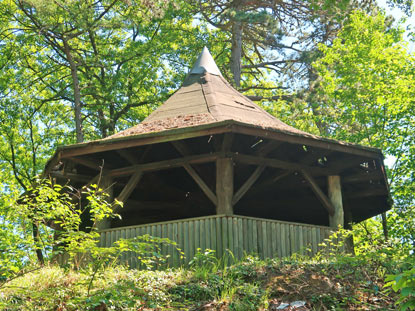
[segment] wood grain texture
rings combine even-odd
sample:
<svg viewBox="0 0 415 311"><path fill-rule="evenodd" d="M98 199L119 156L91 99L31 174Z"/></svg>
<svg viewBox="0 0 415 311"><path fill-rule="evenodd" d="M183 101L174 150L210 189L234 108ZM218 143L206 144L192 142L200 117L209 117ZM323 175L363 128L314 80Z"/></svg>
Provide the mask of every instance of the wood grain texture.
<svg viewBox="0 0 415 311"><path fill-rule="evenodd" d="M330 227L337 228L340 226L344 227L344 215L342 195L341 184L340 176L335 175L333 176L328 176L327 181L328 179L328 196L331 203L334 209L334 213L329 215L329 221Z"/></svg>
<svg viewBox="0 0 415 311"><path fill-rule="evenodd" d="M329 236L332 228L328 227L316 226L250 217L234 215L230 216L222 215L212 215L203 217L152 224L102 230L99 245L103 247L110 246L120 238L128 238L148 234L162 238L168 238L177 243L178 247L183 251L186 258L182 258L174 246L163 246L161 253L170 256L168 260L168 266L175 267L188 263L194 257L197 247L203 251L208 248L216 250L217 257L221 258L231 252L237 260L248 254L257 254L261 258L284 257L289 256L296 252L313 255L318 251L320 243ZM122 256L122 261L127 263L132 267L139 267L134 253L128 252ZM310 248L310 252L304 253L306 247Z"/></svg>
<svg viewBox="0 0 415 311"><path fill-rule="evenodd" d="M234 173L233 162L231 158L218 158L216 161L216 195L217 199L216 212L218 214L233 215L233 206L232 202L234 189Z"/></svg>

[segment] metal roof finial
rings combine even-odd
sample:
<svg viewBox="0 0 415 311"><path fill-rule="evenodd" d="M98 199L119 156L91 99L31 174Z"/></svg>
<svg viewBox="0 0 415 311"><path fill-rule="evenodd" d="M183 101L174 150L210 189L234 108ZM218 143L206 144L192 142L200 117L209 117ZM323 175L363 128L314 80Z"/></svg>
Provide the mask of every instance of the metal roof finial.
<svg viewBox="0 0 415 311"><path fill-rule="evenodd" d="M222 76L221 73L214 60L206 46L205 46L199 56L190 72L190 74L202 74L206 72L207 72L214 75Z"/></svg>

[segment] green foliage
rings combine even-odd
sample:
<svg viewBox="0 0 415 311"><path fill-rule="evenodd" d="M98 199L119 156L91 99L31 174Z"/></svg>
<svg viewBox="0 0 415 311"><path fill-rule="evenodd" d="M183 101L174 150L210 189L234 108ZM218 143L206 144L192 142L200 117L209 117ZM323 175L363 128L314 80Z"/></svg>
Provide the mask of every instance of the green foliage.
<svg viewBox="0 0 415 311"><path fill-rule="evenodd" d="M194 257L189 263L190 268L194 271L194 276L196 279L205 280L207 279L209 274L218 270L220 263L216 257L215 250L207 249L203 251L199 248L198 248Z"/></svg>
<svg viewBox="0 0 415 311"><path fill-rule="evenodd" d="M108 267L98 276L89 290L90 271L83 269L77 271L53 267L45 267L40 270L24 275L10 282L3 287L0 296L0 307L7 311L16 310L49 310L53 309L72 310L135 310L143 308L162 310L186 310L207 307L225 310L257 310L268 309L276 302L302 300L313 310L353 310L365 309L372 310L387 310L398 299L393 292L388 293L383 290L383 276L373 273L372 257L368 257L364 260L345 254L337 257L349 258L337 261L333 258L327 260L288 258L281 260L274 259L263 261L256 257L248 256L232 265L220 268L207 274L203 280L195 276L195 268L158 271L146 270L128 270L121 266ZM388 269L388 273L397 271Z"/></svg>
<svg viewBox="0 0 415 311"><path fill-rule="evenodd" d="M398 152L402 152L405 145L410 142L404 132L411 133L413 125L410 117L413 112L412 100L414 95L412 86L414 78L413 71L415 59L408 52L402 40L402 31L389 26L384 15L369 16L362 12L356 10L330 47L321 46L321 50L324 56L314 64L321 77L321 95L326 101L327 105L320 108L329 110L324 114L325 121L330 127L332 135L339 139L366 144L384 149L390 155L398 156Z"/></svg>
<svg viewBox="0 0 415 311"><path fill-rule="evenodd" d="M95 279L102 272L105 267L110 267L120 263L119 259L127 252L134 252L138 261L143 267L149 268L164 266L166 258L160 255L161 244L177 248L176 243L163 239L144 235L129 239L119 239L110 247L102 248L98 246L99 235L97 226L106 219L119 216L112 211L118 202L109 203L105 192L93 185L78 192L70 192L70 188L56 184L52 185L49 180L38 181L38 185L19 198L9 196L3 200L6 216L1 218L0 227L0 249L9 249L10 251L0 253L0 271L3 284L12 278L17 277L36 267L33 253L40 252L43 256L45 262L63 261L67 267L77 270L81 269L90 274L88 286L88 293ZM78 205L73 197L80 201Z"/></svg>
<svg viewBox="0 0 415 311"><path fill-rule="evenodd" d="M388 275L386 279L388 283L385 285L391 287L395 291L400 291L400 297L397 302L398 305L400 305L402 311L409 310L415 310L415 268L410 269L394 275Z"/></svg>
<svg viewBox="0 0 415 311"><path fill-rule="evenodd" d="M323 103L319 108L322 112L318 121L328 124L330 136L343 140L364 144L383 149L387 156L394 160L393 165L389 171L390 183L395 203L403 214L412 211L414 182L413 174L415 153L413 148L415 135L414 110L413 99L415 95L413 85L415 81L415 58L409 52L402 38L402 30L391 26L386 17L381 14L370 16L357 10L351 15L349 20L330 47L321 46L321 50L324 56L318 61L314 65L320 76L320 98Z"/></svg>
<svg viewBox="0 0 415 311"><path fill-rule="evenodd" d="M41 270L28 274L9 283L0 296L0 309L5 311L24 310L76 310L114 310L132 311L142 308L157 308L170 302L170 298L164 290L173 282L172 277L177 275L170 272L146 272L134 270L127 270L120 266L116 268L109 268L105 270L89 293L85 285L89 283L89 274L84 270L78 271L66 270L56 267L46 267Z"/></svg>
<svg viewBox="0 0 415 311"><path fill-rule="evenodd" d="M313 64L320 76L319 93L320 104L317 108L321 112L315 122L326 124L328 129L327 135L343 140L368 145L382 149L391 165L387 172L395 207L388 215L389 234L393 242L402 245L398 252L407 252L413 248L415 222L413 217L415 180L414 176L415 166L414 139L415 135L414 110L415 57L409 51L402 37L403 32L401 28L392 26L389 19L381 13L372 16L356 10L351 16L331 46L320 46L323 57ZM360 239L358 243L377 244L383 239L380 229L373 230L377 220L368 220L361 228L359 236L369 235L369 239Z"/></svg>

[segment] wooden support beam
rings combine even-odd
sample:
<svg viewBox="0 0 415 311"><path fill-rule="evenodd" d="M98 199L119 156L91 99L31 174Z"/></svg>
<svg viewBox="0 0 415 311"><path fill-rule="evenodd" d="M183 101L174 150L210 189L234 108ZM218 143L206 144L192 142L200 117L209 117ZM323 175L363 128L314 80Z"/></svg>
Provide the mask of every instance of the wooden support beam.
<svg viewBox="0 0 415 311"><path fill-rule="evenodd" d="M72 173L51 172L50 171L49 175L54 178L60 179L71 180L76 182L87 183L91 180L92 177L87 175L78 174Z"/></svg>
<svg viewBox="0 0 415 311"><path fill-rule="evenodd" d="M331 201L330 200L324 193L320 188L316 181L315 180L310 174L310 173L305 170L301 170L301 172L313 191L326 209L328 211L329 215L334 215L335 209Z"/></svg>
<svg viewBox="0 0 415 311"><path fill-rule="evenodd" d="M351 209L345 207L344 210L344 228L347 229L352 229L353 219L353 217Z"/></svg>
<svg viewBox="0 0 415 311"><path fill-rule="evenodd" d="M90 178L88 182L82 187L85 188L86 188L93 184L97 184L100 180L101 176L101 173L99 173L99 174L92 178L92 179ZM82 195L81 190L74 195L72 196L71 200L73 204L80 204L82 198L81 197ZM76 194L79 194L79 196L77 195Z"/></svg>
<svg viewBox="0 0 415 311"><path fill-rule="evenodd" d="M232 146L234 138L234 133L230 132L229 133L225 133L224 135L222 144L222 148L221 148L223 152L230 152L232 150Z"/></svg>
<svg viewBox="0 0 415 311"><path fill-rule="evenodd" d="M192 152L188 146L182 141L173 141L171 143L179 153L183 156L188 156L192 154Z"/></svg>
<svg viewBox="0 0 415 311"><path fill-rule="evenodd" d="M107 175L104 175L100 177L99 188L103 189L104 192L108 194L107 201L109 202L113 202L113 181L111 177ZM99 231L100 230L107 229L111 227L111 220L107 218L96 224ZM99 177L96 178L99 179Z"/></svg>
<svg viewBox="0 0 415 311"><path fill-rule="evenodd" d="M233 205L232 205L234 181L233 163L232 158L218 158L216 161L216 191L217 199L216 214L233 215Z"/></svg>
<svg viewBox="0 0 415 311"><path fill-rule="evenodd" d="M116 151L120 156L126 160L131 164L134 165L134 164L138 164L138 160L136 156L131 153L131 152L124 149L120 149Z"/></svg>
<svg viewBox="0 0 415 311"><path fill-rule="evenodd" d="M214 161L223 153L211 153L207 154L204 154L185 157L149 163L141 164L110 170L109 173L112 177L116 177L127 176L131 175L138 170L145 172L150 171L154 171L173 168L179 167L185 164L194 164L210 162Z"/></svg>
<svg viewBox="0 0 415 311"><path fill-rule="evenodd" d="M117 198L118 201L125 203L128 199L131 194L136 187L138 183L141 179L143 175L143 172L141 171L136 171L130 178L129 180Z"/></svg>
<svg viewBox="0 0 415 311"><path fill-rule="evenodd" d="M219 203L216 196L210 188L203 180L197 172L188 164L184 164L183 166L185 169L194 180L199 186L206 195L213 203L215 206Z"/></svg>
<svg viewBox="0 0 415 311"><path fill-rule="evenodd" d="M249 184L245 183L235 194L233 200L234 206L245 194L251 187L259 177L266 166L261 164L260 164L249 179L245 182L249 182ZM265 142L264 143L262 139L257 143L250 147L253 148L259 143L259 147L253 152L257 156L265 156L276 148L284 142L272 140ZM243 176L249 172L250 168L247 166L239 169L239 173ZM251 184L251 178L255 178ZM248 187L243 189L243 186Z"/></svg>
<svg viewBox="0 0 415 311"><path fill-rule="evenodd" d="M328 195L331 203L334 208L334 213L329 215L329 223L330 227L336 228L340 226L344 227L344 213L342 196L340 176L335 175L333 176L328 176Z"/></svg>
<svg viewBox="0 0 415 311"><path fill-rule="evenodd" d="M123 149L117 150L117 153L122 157L127 160L130 164L134 165L137 164L142 163L147 155L151 149L152 145L147 145L144 150L141 154L142 155L135 155L131 152L127 150Z"/></svg>
<svg viewBox="0 0 415 311"><path fill-rule="evenodd" d="M91 185L96 184L99 188L103 188L100 186L101 178L101 173L98 174L93 178L85 185L83 186L85 187L89 187Z"/></svg>
<svg viewBox="0 0 415 311"><path fill-rule="evenodd" d="M85 158L84 158L70 157L72 158L68 158L68 160L82 165L89 168L99 171L106 169L110 169L111 167L107 164L104 163L104 161L99 160L100 164L98 164L97 165L97 160L93 160Z"/></svg>
<svg viewBox="0 0 415 311"><path fill-rule="evenodd" d="M152 145L147 145L144 150L142 154L140 155L138 163L143 163L153 147Z"/></svg>
<svg viewBox="0 0 415 311"><path fill-rule="evenodd" d="M210 188L199 175L200 172L198 172L189 164L185 163L183 166L188 173L194 180L205 194L213 203L216 207L217 203L217 198L213 191ZM181 141L175 141L171 143L178 151L181 155L186 156L190 155L192 153L190 149L186 144Z"/></svg>
<svg viewBox="0 0 415 311"><path fill-rule="evenodd" d="M250 195L259 193L269 187L273 185L278 181L292 174L294 172L289 170L288 171L280 172L277 174L265 180L250 191Z"/></svg>
<svg viewBox="0 0 415 311"><path fill-rule="evenodd" d="M261 165L260 167L259 165L251 175L233 196L232 205L235 205L245 194L251 187L256 181L260 176L264 170L266 166L265 165Z"/></svg>
<svg viewBox="0 0 415 311"><path fill-rule="evenodd" d="M266 143L261 144L257 151L256 150L256 155L263 156L265 156L278 147L284 142L281 141L271 140Z"/></svg>

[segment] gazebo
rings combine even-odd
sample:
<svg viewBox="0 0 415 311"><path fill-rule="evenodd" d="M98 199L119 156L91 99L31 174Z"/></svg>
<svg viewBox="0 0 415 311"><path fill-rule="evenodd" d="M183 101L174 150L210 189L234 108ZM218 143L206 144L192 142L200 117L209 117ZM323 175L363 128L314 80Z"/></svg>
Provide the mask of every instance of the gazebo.
<svg viewBox="0 0 415 311"><path fill-rule="evenodd" d="M232 87L223 77L208 50L205 47L182 85L168 100L138 125L101 140L60 147L46 166L45 173L56 181L78 187L99 182L99 186L107 190L111 197L123 202L125 206L118 211L122 219L107 220L100 225L102 246L108 246L121 237L131 237L144 234L169 238L177 242L187 256L183 260L171 248L164 249L165 254L170 253L170 265L178 265L191 260L197 248L213 248L220 257L229 249L238 259L245 253L257 253L262 257L285 256L308 249L315 253L320 242L335 228L359 222L390 209L389 191L381 150L321 137L298 130L282 122L262 109Z"/></svg>

